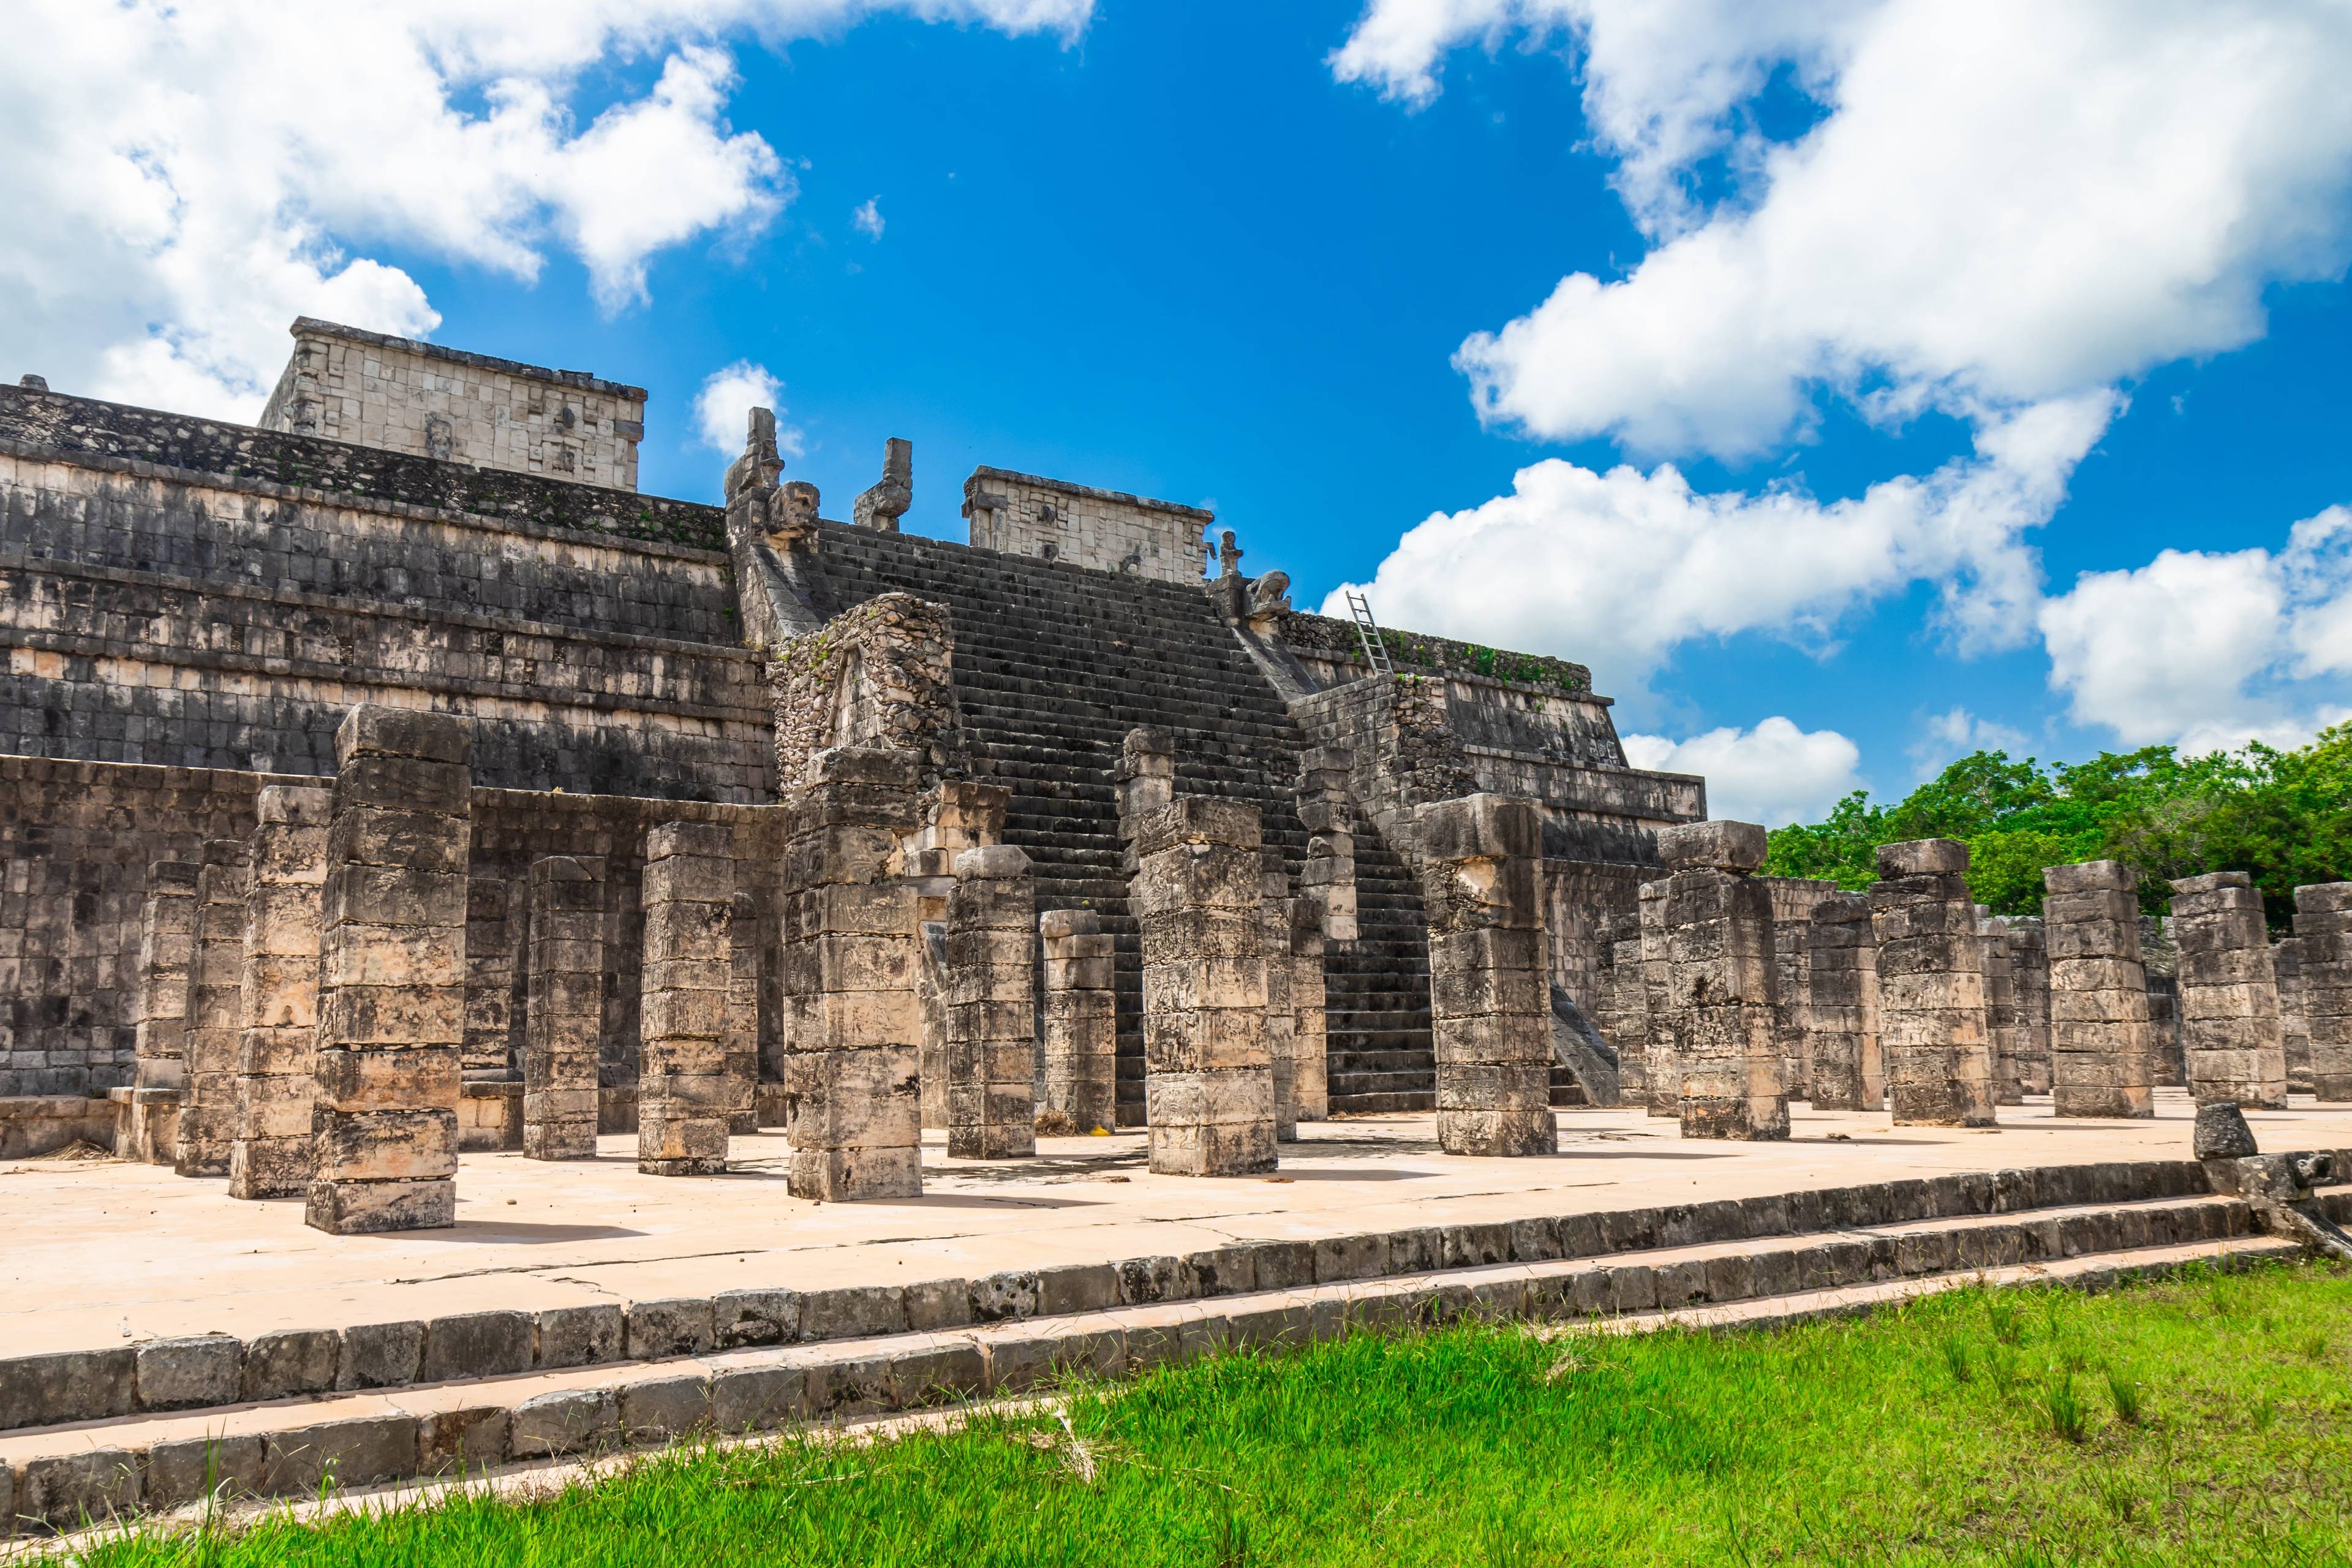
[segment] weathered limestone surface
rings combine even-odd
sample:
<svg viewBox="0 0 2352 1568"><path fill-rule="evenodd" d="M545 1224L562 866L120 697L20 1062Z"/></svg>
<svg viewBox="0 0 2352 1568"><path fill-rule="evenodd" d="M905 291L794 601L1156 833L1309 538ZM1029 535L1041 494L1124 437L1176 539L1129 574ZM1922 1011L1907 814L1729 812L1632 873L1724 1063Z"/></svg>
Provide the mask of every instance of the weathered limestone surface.
<svg viewBox="0 0 2352 1568"><path fill-rule="evenodd" d="M921 1096L923 1127L944 1130L947 1126L945 925L948 892L952 889L954 859L964 851L1000 843L1012 792L1003 786L944 777L926 794L920 805L921 826L903 845L907 874L914 880L922 940L917 994L922 1016ZM1044 1104L1041 1056L1041 1074L1036 1091Z"/></svg>
<svg viewBox="0 0 2352 1568"><path fill-rule="evenodd" d="M1812 1103L1816 1110L1872 1110L1885 1108L1885 1075L1881 1058L1876 943L1870 900L1862 894L1840 893L1816 903L1806 929Z"/></svg>
<svg viewBox="0 0 2352 1568"><path fill-rule="evenodd" d="M1150 1166L1154 1172L1192 1176L1268 1172L1276 1164L1273 1070L1266 1036L1260 816L1254 805L1184 795L1140 817L1133 842L1139 861L1129 893L1141 937Z"/></svg>
<svg viewBox="0 0 2352 1568"><path fill-rule="evenodd" d="M675 822L656 826L648 836L641 891L645 918L638 1168L646 1174L672 1175L721 1173L727 1167L729 1127L738 1096L730 1076L727 1009L733 981L735 872L734 830L722 823Z"/></svg>
<svg viewBox="0 0 2352 1568"><path fill-rule="evenodd" d="M1204 510L983 466L965 481L962 510L972 546L1190 584L1201 579L1208 558L1202 534L1215 517Z"/></svg>
<svg viewBox="0 0 2352 1568"><path fill-rule="evenodd" d="M2020 1057L2021 1025L2015 957L2007 931L1993 919L1988 907L1978 905L1975 911L1983 952L1988 1037L1991 1047L1994 1090L1997 1105L2022 1105L2024 1092Z"/></svg>
<svg viewBox="0 0 2352 1568"><path fill-rule="evenodd" d="M185 1085L184 1033L195 944L200 865L160 860L150 864L142 915L138 965L139 991L134 1011L134 1073L132 1089L118 1142L118 1156L139 1163L175 1164L181 1102Z"/></svg>
<svg viewBox="0 0 2352 1568"><path fill-rule="evenodd" d="M311 1226L339 1235L454 1225L470 828L469 726L448 715L365 705L353 709L336 732L338 762L324 894L313 1122L314 1169L305 1216Z"/></svg>
<svg viewBox="0 0 2352 1568"><path fill-rule="evenodd" d="M1132 729L1123 738L1121 758L1114 772L1118 795L1118 816L1123 851L1122 868L1131 879L1139 865L1138 840L1145 824L1171 802L1174 796L1174 738L1167 729L1145 726Z"/></svg>
<svg viewBox="0 0 2352 1568"><path fill-rule="evenodd" d="M2301 945L2303 984L2314 1095L2323 1102L2352 1101L2352 882L2301 886L2295 889L2295 934Z"/></svg>
<svg viewBox="0 0 2352 1568"><path fill-rule="evenodd" d="M1292 990L1293 966L1290 962L1291 900L1279 850L1262 851L1260 927L1265 966L1266 1003L1265 1034L1271 1066L1276 1136L1278 1142L1296 1141L1297 1134L1297 1068L1295 1050L1297 1020Z"/></svg>
<svg viewBox="0 0 2352 1568"><path fill-rule="evenodd" d="M2187 1083L2200 1103L2226 1101L2243 1106L2283 1108L2287 1104L2286 1069L2276 983L2262 899L2245 872L2223 871L2174 880L2170 909L2179 954L2179 998Z"/></svg>
<svg viewBox="0 0 2352 1568"><path fill-rule="evenodd" d="M786 1131L792 1146L789 1189L796 1195L837 1202L910 1196L920 1193L920 1009L917 995L920 936L915 890L902 879L901 838L918 828L920 758L904 751L842 746L815 753L789 795L783 892Z"/></svg>
<svg viewBox="0 0 2352 1568"><path fill-rule="evenodd" d="M236 1130L229 1171L231 1196L248 1200L306 1194L312 1173L312 1100L316 1079L316 1025L321 941L321 914L332 804L331 789L268 785L257 797L258 824L249 843L250 876L244 948L243 1031L237 1067Z"/></svg>
<svg viewBox="0 0 2352 1568"><path fill-rule="evenodd" d="M1869 889L1875 938L1881 1047L1893 1119L1896 1124L1990 1126L1996 1121L1990 1041L1988 1037L1982 943L1978 935L1976 910L1966 882L1967 846L1951 840L1931 839L1881 846L1876 854L1881 880Z"/></svg>
<svg viewBox="0 0 2352 1568"><path fill-rule="evenodd" d="M2137 872L2122 862L2099 861L2044 869L2044 922L2051 967L2053 1095L2059 1116L2137 1118L2154 1115L2152 1037L2146 975L2141 963Z"/></svg>
<svg viewBox="0 0 2352 1568"><path fill-rule="evenodd" d="M2017 998L2019 1076L2023 1093L2042 1094L2052 1091L2050 969L2043 921L2038 917L2000 917L1996 922L2007 932Z"/></svg>
<svg viewBox="0 0 2352 1568"><path fill-rule="evenodd" d="M2310 1037L2303 968L2303 944L2301 937L2289 935L2271 944L2279 998L2284 1051L2290 1092L2308 1093L2312 1091Z"/></svg>
<svg viewBox="0 0 2352 1568"><path fill-rule="evenodd" d="M550 856L532 861L528 875L530 932L523 1079L523 1153L527 1158L551 1161L594 1158L598 1126L599 1047L603 1031L604 948L603 861L595 857Z"/></svg>
<svg viewBox="0 0 2352 1568"><path fill-rule="evenodd" d="M1113 936L1101 931L1100 918L1095 911L1066 909L1045 911L1038 917L1045 989L1042 1014L1045 1093L1040 1119L1053 1131L1081 1134L1114 1129L1116 1113L1116 1034Z"/></svg>
<svg viewBox="0 0 2352 1568"><path fill-rule="evenodd" d="M1542 824L1534 802L1482 793L1422 805L1416 814L1423 904L1428 917L1439 1143L1448 1153L1524 1156L1557 1152L1557 1122L1549 1105L1551 1007L1541 884Z"/></svg>
<svg viewBox="0 0 2352 1568"><path fill-rule="evenodd" d="M1751 824L1711 820L1660 829L1657 848L1667 868L1663 918L1669 966L1666 1005L1675 1013L1681 1130L1685 1137L1767 1140L1787 1138L1790 1122L1774 1007L1774 914L1769 889L1751 875L1765 858L1765 829Z"/></svg>
<svg viewBox="0 0 2352 1568"><path fill-rule="evenodd" d="M1649 1095L1647 1110L1650 1116L1680 1118L1681 1090L1678 1042L1679 1018L1671 1005L1671 966L1665 921L1666 882L1662 880L1642 884L1637 891L1636 919L1640 932L1643 985L1646 1020L1644 1062Z"/></svg>
<svg viewBox="0 0 2352 1568"><path fill-rule="evenodd" d="M1328 1120L1329 1114L1327 1018L1328 999L1324 963L1326 935L1325 916L1315 900L1302 896L1289 903L1288 945L1293 1016L1291 1105L1294 1122Z"/></svg>
<svg viewBox="0 0 2352 1568"><path fill-rule="evenodd" d="M1810 964L1808 961L1809 921L1813 910L1823 900L1840 892L1835 882L1812 879L1758 877L1770 898L1774 930L1774 1014L1776 1037L1782 1061L1788 1100L1811 1100L1808 1043Z"/></svg>
<svg viewBox="0 0 2352 1568"><path fill-rule="evenodd" d="M1618 1054L1621 1094L1627 1104L1648 1105L1651 1096L1647 1062L1648 1018L1638 912L1630 910L1610 916L1600 924L1599 940L1601 963L1594 1025Z"/></svg>
<svg viewBox="0 0 2352 1568"><path fill-rule="evenodd" d="M248 851L241 840L207 841L198 881L195 940L190 973L188 1008L184 1038L186 1080L174 1167L183 1177L227 1176L236 1118L236 1060L242 1032L246 889L249 875Z"/></svg>
<svg viewBox="0 0 2352 1568"><path fill-rule="evenodd" d="M955 886L948 897L945 926L947 1038L948 1151L951 1156L977 1159L1022 1158L1035 1154L1036 1005L1034 985L1035 900L1030 859L1021 849L1002 844L961 852L954 860Z"/></svg>
<svg viewBox="0 0 2352 1568"><path fill-rule="evenodd" d="M761 1072L760 1016L761 938L758 898L742 882L740 862L730 922L730 962L723 1017L724 1110L730 1133L750 1134L759 1130L758 1096Z"/></svg>
<svg viewBox="0 0 2352 1568"><path fill-rule="evenodd" d="M1352 942L1358 939L1358 896L1348 759L1338 748L1318 746L1302 758L1298 795L1298 813L1302 826L1309 836L1307 858L1299 876L1300 896L1315 906L1322 935L1329 941Z"/></svg>
<svg viewBox="0 0 2352 1568"><path fill-rule="evenodd" d="M2148 997L2151 1085L2180 1088L2187 1083L2179 982L2179 952L2167 918L2145 914L2139 917L2141 957Z"/></svg>

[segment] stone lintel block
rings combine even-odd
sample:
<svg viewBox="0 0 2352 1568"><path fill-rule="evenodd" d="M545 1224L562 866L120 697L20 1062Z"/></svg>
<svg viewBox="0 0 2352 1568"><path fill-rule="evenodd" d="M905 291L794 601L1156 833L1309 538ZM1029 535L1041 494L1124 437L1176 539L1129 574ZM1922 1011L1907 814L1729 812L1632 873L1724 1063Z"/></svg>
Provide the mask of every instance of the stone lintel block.
<svg viewBox="0 0 2352 1568"><path fill-rule="evenodd" d="M1056 942L1081 937L1095 937L1102 934L1099 913L1089 910L1062 909L1041 911L1037 918L1041 941ZM1066 956L1092 956L1073 953Z"/></svg>
<svg viewBox="0 0 2352 1568"><path fill-rule="evenodd" d="M2044 868L2043 877L2044 890L2050 894L2100 892L2137 893L2138 878L2135 869L2126 863L2112 860L2099 860Z"/></svg>
<svg viewBox="0 0 2352 1568"><path fill-rule="evenodd" d="M912 800L920 788L920 759L915 752L895 748L871 747L836 747L816 752L810 760L803 775L806 787L813 793L832 785L863 785L885 791L903 793Z"/></svg>
<svg viewBox="0 0 2352 1568"><path fill-rule="evenodd" d="M1673 825L1656 831L1659 856L1670 872L1707 869L1741 874L1752 873L1761 867L1768 854L1767 831L1759 825L1731 821L1709 821Z"/></svg>
<svg viewBox="0 0 2352 1568"><path fill-rule="evenodd" d="M1533 801L1489 793L1483 793L1425 804L1415 812L1415 825L1425 859L1443 862L1541 856L1541 817Z"/></svg>
<svg viewBox="0 0 2352 1568"><path fill-rule="evenodd" d="M1879 877L1889 879L1927 876L1948 876L1966 872L1969 863L1967 846L1959 841L1941 838L1929 838L1879 846L1875 857Z"/></svg>
<svg viewBox="0 0 2352 1568"><path fill-rule="evenodd" d="M991 881L1007 881L1029 876L1032 868L1030 858L1016 847L1004 844L993 844L961 851L952 861L953 874L959 880Z"/></svg>
<svg viewBox="0 0 2352 1568"><path fill-rule="evenodd" d="M2324 884L2312 884L2296 887L2294 895L2298 917L2352 912L2352 881Z"/></svg>
<svg viewBox="0 0 2352 1568"><path fill-rule="evenodd" d="M2175 900L2231 889L2251 890L2252 887L2252 876L2245 871L2224 870L2172 879L2171 884Z"/></svg>
<svg viewBox="0 0 2352 1568"><path fill-rule="evenodd" d="M356 705L337 728L336 749L339 768L359 755L415 758L447 764L469 764L471 725L460 717L374 704Z"/></svg>
<svg viewBox="0 0 2352 1568"><path fill-rule="evenodd" d="M337 776L334 788L337 816L354 810L383 810L438 820L446 826L461 826L469 814L471 799L470 775L466 768L433 762L404 757L367 755L347 762Z"/></svg>
<svg viewBox="0 0 2352 1568"><path fill-rule="evenodd" d="M673 858L706 858L731 863L736 854L736 835L733 826L724 822L677 820L654 826L646 834L645 854L647 867Z"/></svg>

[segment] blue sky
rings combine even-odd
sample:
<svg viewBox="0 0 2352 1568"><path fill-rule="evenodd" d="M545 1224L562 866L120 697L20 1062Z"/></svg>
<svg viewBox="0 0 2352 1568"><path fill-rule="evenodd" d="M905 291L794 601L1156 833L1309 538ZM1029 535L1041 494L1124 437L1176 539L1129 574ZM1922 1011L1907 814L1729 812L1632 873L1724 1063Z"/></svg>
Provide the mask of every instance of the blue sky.
<svg viewBox="0 0 2352 1568"><path fill-rule="evenodd" d="M29 306L0 329L7 374L41 369L58 388L252 416L299 310L639 383L651 390L643 488L713 498L723 464L696 415L709 379L737 364L768 376L833 516L875 477L886 436L916 443L914 529L958 538L961 479L982 462L1208 505L1311 608L1342 583L1367 584L1384 620L1587 660L1642 762L1709 773L1720 815L1809 816L1856 784L1892 794L1978 742L2056 760L2126 743L2294 741L2352 706L2352 304L2345 285L2352 26L2340 5L2092 4L2056 25L2032 7L1861 0L1754 9L1726 0L1388 0L1258 5L1059 0L671 0L516 7L502 25L419 5L279 27L256 0L197 23L149 7L35 3L40 42L0 71L1 198L43 220L0 247L0 275ZM356 59L375 121L327 127L308 101L275 116L267 84ZM90 108L64 57L186 91L171 108Z"/></svg>

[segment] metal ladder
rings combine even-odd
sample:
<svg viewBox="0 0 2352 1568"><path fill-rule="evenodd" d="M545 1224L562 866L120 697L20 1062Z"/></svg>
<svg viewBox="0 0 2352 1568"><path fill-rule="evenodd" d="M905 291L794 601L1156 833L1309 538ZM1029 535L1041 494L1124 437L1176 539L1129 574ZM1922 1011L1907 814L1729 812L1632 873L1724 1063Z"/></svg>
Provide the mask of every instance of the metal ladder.
<svg viewBox="0 0 2352 1568"><path fill-rule="evenodd" d="M1375 673L1384 677L1393 677L1393 668L1386 649L1382 635L1374 619L1366 596L1350 589L1345 593L1364 652Z"/></svg>

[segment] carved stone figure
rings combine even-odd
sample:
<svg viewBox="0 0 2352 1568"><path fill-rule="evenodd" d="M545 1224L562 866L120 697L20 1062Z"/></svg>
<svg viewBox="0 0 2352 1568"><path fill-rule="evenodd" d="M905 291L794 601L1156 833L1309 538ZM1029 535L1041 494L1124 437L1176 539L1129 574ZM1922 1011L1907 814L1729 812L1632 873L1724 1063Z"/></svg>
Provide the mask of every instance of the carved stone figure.
<svg viewBox="0 0 2352 1568"><path fill-rule="evenodd" d="M911 442L893 437L887 441L883 476L877 484L858 495L854 504L853 521L856 527L893 532L899 531L899 520L911 505L912 494Z"/></svg>

